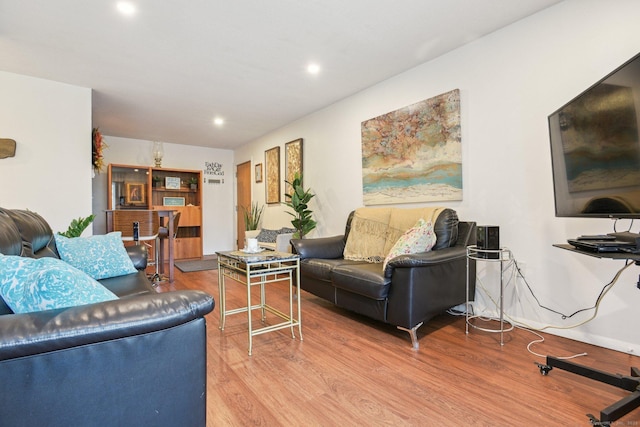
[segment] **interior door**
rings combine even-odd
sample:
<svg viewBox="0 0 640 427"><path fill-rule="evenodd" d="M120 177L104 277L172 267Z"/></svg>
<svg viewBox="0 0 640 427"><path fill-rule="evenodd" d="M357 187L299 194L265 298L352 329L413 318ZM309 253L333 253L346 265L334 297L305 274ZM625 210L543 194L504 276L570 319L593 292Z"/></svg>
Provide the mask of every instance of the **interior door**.
<svg viewBox="0 0 640 427"><path fill-rule="evenodd" d="M237 220L237 248L239 249L244 247L245 232L245 224L243 212L243 207L250 207L251 203L251 162L249 161L244 163L237 165L236 175L237 185L237 204L236 208Z"/></svg>

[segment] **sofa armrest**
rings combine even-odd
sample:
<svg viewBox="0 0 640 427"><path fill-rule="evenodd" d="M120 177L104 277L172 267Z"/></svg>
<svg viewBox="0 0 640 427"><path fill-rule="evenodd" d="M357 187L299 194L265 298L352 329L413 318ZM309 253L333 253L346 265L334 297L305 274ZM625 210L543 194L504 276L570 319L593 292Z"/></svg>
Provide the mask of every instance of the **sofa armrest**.
<svg viewBox="0 0 640 427"><path fill-rule="evenodd" d="M292 239L291 244L293 247L294 253L297 253L302 259L309 258L315 258L334 259L343 257L345 242L343 235L329 237L308 239Z"/></svg>
<svg viewBox="0 0 640 427"><path fill-rule="evenodd" d="M0 315L0 360L4 360L44 353L158 331L189 322L194 319L202 317L213 310L215 304L213 298L205 292L190 290L148 294L99 303L75 307L20 314Z"/></svg>
<svg viewBox="0 0 640 427"><path fill-rule="evenodd" d="M449 262L454 260L466 258L466 247L458 246L447 248L422 253L412 254L404 254L391 259L388 263L384 273L386 277L391 277L394 268L402 268L427 267L445 262Z"/></svg>
<svg viewBox="0 0 640 427"><path fill-rule="evenodd" d="M148 260L148 251L146 245L129 245L125 247L127 253L133 262L135 268L141 271L146 269Z"/></svg>
<svg viewBox="0 0 640 427"><path fill-rule="evenodd" d="M293 233L285 233L281 234L278 234L276 238L276 251L290 253L291 251L291 244L290 242L293 236Z"/></svg>

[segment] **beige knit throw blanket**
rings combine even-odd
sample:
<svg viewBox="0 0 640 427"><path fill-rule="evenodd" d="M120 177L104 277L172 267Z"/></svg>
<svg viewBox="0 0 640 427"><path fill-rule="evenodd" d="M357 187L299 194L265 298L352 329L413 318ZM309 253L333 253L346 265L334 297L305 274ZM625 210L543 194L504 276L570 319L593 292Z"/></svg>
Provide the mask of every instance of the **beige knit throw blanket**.
<svg viewBox="0 0 640 427"><path fill-rule="evenodd" d="M345 259L357 261L380 262L384 261L386 254L384 253L391 208L360 208L355 211L351 224L351 229L345 247L343 255Z"/></svg>
<svg viewBox="0 0 640 427"><path fill-rule="evenodd" d="M434 224L439 215L445 208L439 207L430 207L409 209L395 208L370 208L364 207L356 209L351 224L351 228L343 254L345 259L357 261L365 261L375 263L381 263L400 237L421 218Z"/></svg>

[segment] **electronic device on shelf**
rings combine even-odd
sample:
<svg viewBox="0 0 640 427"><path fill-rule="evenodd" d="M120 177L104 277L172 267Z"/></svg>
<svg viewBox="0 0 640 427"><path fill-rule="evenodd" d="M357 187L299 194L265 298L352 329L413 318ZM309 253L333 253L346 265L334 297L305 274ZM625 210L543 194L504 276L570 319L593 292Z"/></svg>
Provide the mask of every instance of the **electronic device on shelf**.
<svg viewBox="0 0 640 427"><path fill-rule="evenodd" d="M622 252L626 250L636 250L637 248L636 244L630 242L618 240L591 240L569 239L567 242L578 249L593 252Z"/></svg>
<svg viewBox="0 0 640 427"><path fill-rule="evenodd" d="M577 238L577 240L598 241L611 241L616 240L616 237L611 235L582 235Z"/></svg>

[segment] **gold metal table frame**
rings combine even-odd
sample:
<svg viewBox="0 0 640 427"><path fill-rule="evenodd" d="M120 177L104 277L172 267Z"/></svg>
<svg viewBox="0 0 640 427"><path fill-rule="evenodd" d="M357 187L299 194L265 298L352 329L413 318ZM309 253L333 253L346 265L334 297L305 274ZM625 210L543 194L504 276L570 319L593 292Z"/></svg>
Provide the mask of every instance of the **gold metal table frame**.
<svg viewBox="0 0 640 427"><path fill-rule="evenodd" d="M247 312L248 321L248 355L252 355L252 338L257 335L290 327L293 340L295 337L294 327L298 325L299 335L302 342L300 287L299 266L299 256L288 253L269 251L265 250L259 253L251 254L240 251L228 251L216 252L218 261L220 320L220 329L224 330L227 315ZM285 313L278 309L267 304L266 297L265 285L271 283L278 282L289 279L289 314ZM247 292L247 305L243 307L227 310L226 303L226 277L246 286ZM256 329L252 328L252 310L261 310L261 320L265 323L267 311L282 319L281 323L266 326ZM252 286L260 286L260 303L252 305L251 296L251 290ZM294 314L294 304L297 309L296 318ZM294 299L294 288L296 291Z"/></svg>

